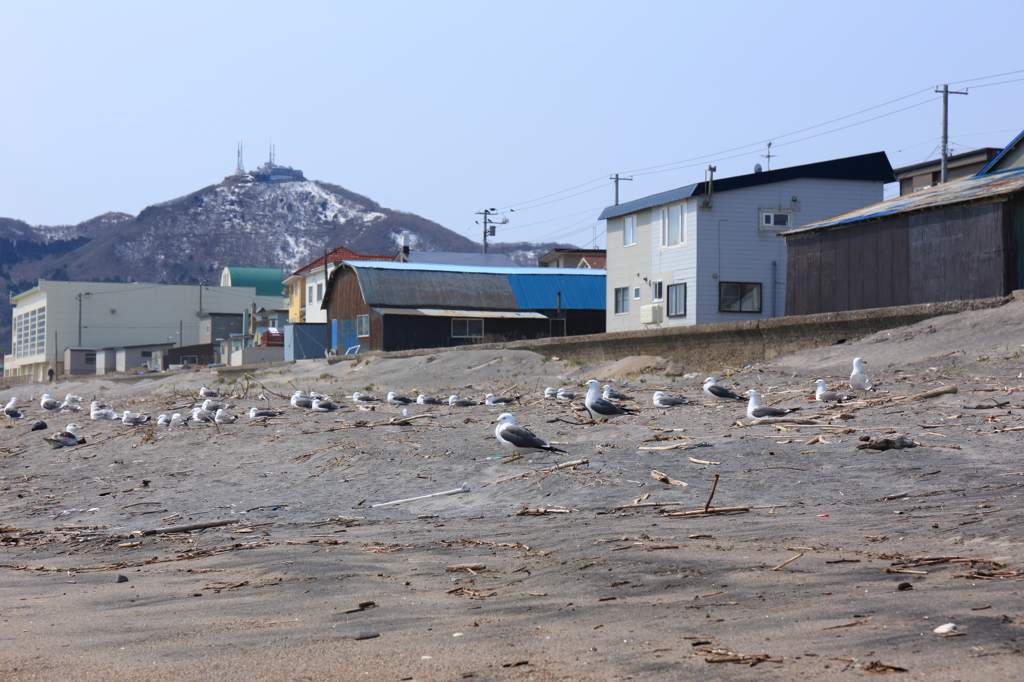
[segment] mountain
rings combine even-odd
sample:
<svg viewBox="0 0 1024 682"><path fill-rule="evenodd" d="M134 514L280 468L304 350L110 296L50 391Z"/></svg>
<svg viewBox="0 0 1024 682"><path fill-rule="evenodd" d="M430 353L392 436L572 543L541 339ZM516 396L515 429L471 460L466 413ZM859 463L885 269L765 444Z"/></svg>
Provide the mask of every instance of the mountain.
<svg viewBox="0 0 1024 682"><path fill-rule="evenodd" d="M19 220L0 218L0 288L12 294L34 287L38 279L92 281L141 281L161 283L218 282L223 266L279 267L289 273L341 244L360 254L395 254L400 248L402 231L409 231L413 251L476 252L478 244L432 221L410 213L384 208L370 199L330 183L302 179L284 182L259 182L250 175L233 176L180 198L147 207L137 216L111 212L73 226L31 226ZM566 244L492 243L492 252L507 253L520 265L534 265L538 256L554 248L572 247ZM11 307L0 305L0 347L10 343Z"/></svg>

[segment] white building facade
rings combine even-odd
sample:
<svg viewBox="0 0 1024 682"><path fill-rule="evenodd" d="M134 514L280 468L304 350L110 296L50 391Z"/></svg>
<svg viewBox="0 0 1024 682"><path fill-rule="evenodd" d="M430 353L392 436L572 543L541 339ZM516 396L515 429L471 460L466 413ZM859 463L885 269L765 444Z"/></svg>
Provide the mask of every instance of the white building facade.
<svg viewBox="0 0 1024 682"><path fill-rule="evenodd" d="M10 297L13 314L11 354L4 357L4 376L32 375L35 381L45 381L49 368L62 375L65 347L75 347L120 349L133 346L154 345L188 346L200 343L200 316L212 313L241 313L254 303L259 308L276 309L283 306L282 296L257 296L253 287L186 286L137 283L73 282L40 280L36 288Z"/></svg>
<svg viewBox="0 0 1024 682"><path fill-rule="evenodd" d="M766 318L785 315L786 246L780 232L878 202L883 198L884 184L896 179L884 153L878 153L741 176L711 180L606 208L599 218L606 220L607 254L607 332Z"/></svg>

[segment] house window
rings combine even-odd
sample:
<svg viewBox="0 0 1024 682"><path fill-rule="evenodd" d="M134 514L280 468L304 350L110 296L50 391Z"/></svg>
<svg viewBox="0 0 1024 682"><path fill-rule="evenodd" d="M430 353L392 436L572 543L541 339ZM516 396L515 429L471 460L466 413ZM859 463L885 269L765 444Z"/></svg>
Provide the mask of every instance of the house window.
<svg viewBox="0 0 1024 682"><path fill-rule="evenodd" d="M319 302L323 300L323 284L321 283L316 284L317 290L317 301Z"/></svg>
<svg viewBox="0 0 1024 682"><path fill-rule="evenodd" d="M633 288L633 299L636 300L640 300L641 296L641 287L637 286Z"/></svg>
<svg viewBox="0 0 1024 682"><path fill-rule="evenodd" d="M45 324L46 308L42 307L17 316L14 321L14 356L21 357L42 354L45 350Z"/></svg>
<svg viewBox="0 0 1024 682"><path fill-rule="evenodd" d="M630 246L636 244L637 239L636 216L634 215L628 215L623 218L623 246Z"/></svg>
<svg viewBox="0 0 1024 682"><path fill-rule="evenodd" d="M761 312L761 283L720 282L720 304L719 311L724 312Z"/></svg>
<svg viewBox="0 0 1024 682"><path fill-rule="evenodd" d="M483 319L452 319L452 337L457 338L483 338Z"/></svg>
<svg viewBox="0 0 1024 682"><path fill-rule="evenodd" d="M194 355L184 355L179 358L179 362L178 364L190 366L194 366L198 365L198 356Z"/></svg>
<svg viewBox="0 0 1024 682"><path fill-rule="evenodd" d="M773 211L762 209L760 211L760 223L759 230L777 232L792 227L792 211Z"/></svg>
<svg viewBox="0 0 1024 682"><path fill-rule="evenodd" d="M651 301L662 301L664 297L663 295L664 291L663 281L661 280L651 281Z"/></svg>
<svg viewBox="0 0 1024 682"><path fill-rule="evenodd" d="M623 287L614 289L614 312L616 315L629 313L628 287Z"/></svg>
<svg viewBox="0 0 1024 682"><path fill-rule="evenodd" d="M668 285L667 315L681 317L686 315L686 305L687 295L686 283Z"/></svg>
<svg viewBox="0 0 1024 682"><path fill-rule="evenodd" d="M369 337L370 335L369 315L358 315L356 318L356 329L357 337Z"/></svg>
<svg viewBox="0 0 1024 682"><path fill-rule="evenodd" d="M308 293L307 302L310 303L313 301L313 292L314 290L312 285L309 285L308 289Z"/></svg>
<svg viewBox="0 0 1024 682"><path fill-rule="evenodd" d="M207 323L205 333L208 334L212 333L211 332L211 325Z"/></svg>
<svg viewBox="0 0 1024 682"><path fill-rule="evenodd" d="M681 245L685 245L686 241L685 210L685 203L672 206L661 208L662 247L669 247Z"/></svg>
<svg viewBox="0 0 1024 682"><path fill-rule="evenodd" d="M92 352L90 353L85 353L84 358L84 364L89 365L96 365L96 353Z"/></svg>

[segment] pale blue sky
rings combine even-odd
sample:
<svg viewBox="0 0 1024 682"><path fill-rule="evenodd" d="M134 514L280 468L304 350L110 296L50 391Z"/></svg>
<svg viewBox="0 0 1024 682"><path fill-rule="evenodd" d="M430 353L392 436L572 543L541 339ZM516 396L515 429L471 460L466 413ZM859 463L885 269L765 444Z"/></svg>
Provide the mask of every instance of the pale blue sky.
<svg viewBox="0 0 1024 682"><path fill-rule="evenodd" d="M61 2L0 0L0 215L46 225L80 222L110 210L130 213L215 183L234 171L236 143L243 140L247 169L264 162L272 139L279 163L302 169L308 178L339 184L394 209L414 212L479 241L476 210L516 207L496 239L591 243L600 210L613 202L609 174L635 174L620 187L622 202L700 180L708 163L717 165L719 177L750 173L772 139L775 168L882 150L896 167L937 157L942 106L931 88L946 82L971 94L951 97L950 136L954 151L1003 146L1024 128L1024 75L1024 61L1012 30L1024 20L1024 4L1017 2L616 2L597 0L566 2ZM910 95L906 99L796 135L785 135ZM874 121L798 142L793 142L884 114ZM667 164L674 170L642 174L635 171Z"/></svg>

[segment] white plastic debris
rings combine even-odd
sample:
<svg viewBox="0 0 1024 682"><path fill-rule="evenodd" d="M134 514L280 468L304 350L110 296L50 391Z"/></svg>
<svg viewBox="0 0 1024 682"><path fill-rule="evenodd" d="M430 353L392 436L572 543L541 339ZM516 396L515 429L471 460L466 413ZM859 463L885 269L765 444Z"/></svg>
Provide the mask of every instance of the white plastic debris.
<svg viewBox="0 0 1024 682"><path fill-rule="evenodd" d="M957 625L952 622L948 622L933 629L933 632L937 634L948 634L957 631Z"/></svg>

